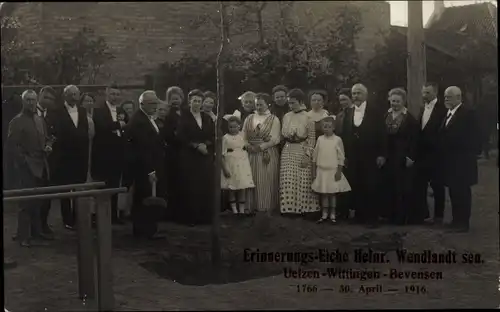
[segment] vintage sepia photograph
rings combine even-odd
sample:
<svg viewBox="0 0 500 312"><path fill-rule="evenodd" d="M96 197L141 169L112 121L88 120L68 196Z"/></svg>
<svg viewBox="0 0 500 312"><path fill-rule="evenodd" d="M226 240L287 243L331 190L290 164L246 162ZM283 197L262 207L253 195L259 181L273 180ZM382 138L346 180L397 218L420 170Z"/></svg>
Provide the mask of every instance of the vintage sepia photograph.
<svg viewBox="0 0 500 312"><path fill-rule="evenodd" d="M54 311L177 311L421 309L500 309L497 1L260 1L0 2L3 193L4 312Z"/></svg>

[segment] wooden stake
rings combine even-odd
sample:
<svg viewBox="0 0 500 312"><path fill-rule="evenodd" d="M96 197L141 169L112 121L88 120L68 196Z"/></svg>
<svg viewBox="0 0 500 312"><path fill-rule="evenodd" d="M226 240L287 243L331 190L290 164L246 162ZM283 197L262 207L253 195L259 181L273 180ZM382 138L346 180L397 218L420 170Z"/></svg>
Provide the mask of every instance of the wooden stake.
<svg viewBox="0 0 500 312"><path fill-rule="evenodd" d="M113 283L112 266L112 236L111 213L111 200L110 195L104 195L96 198L98 204L96 209L97 223L97 264L98 286L98 307L99 311L114 311L114 305Z"/></svg>
<svg viewBox="0 0 500 312"><path fill-rule="evenodd" d="M94 249L93 236L91 226L91 216L90 207L86 207L82 205L82 198L74 198L73 200L75 205L77 226L78 246L77 258L78 266L78 279L80 299L95 299L95 290Z"/></svg>

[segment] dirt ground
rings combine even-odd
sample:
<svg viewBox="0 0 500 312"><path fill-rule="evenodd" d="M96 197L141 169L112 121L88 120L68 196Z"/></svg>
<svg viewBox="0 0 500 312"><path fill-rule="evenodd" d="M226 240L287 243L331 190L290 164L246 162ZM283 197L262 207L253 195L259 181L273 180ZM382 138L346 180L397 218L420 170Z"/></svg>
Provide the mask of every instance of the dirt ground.
<svg viewBox="0 0 500 312"><path fill-rule="evenodd" d="M345 250L352 254L352 250L359 247L389 252L389 263L376 265L348 263L341 266L347 269L375 269L385 273L390 269L421 271L425 270L442 272L443 280L392 279L382 275L381 279L368 281L331 279L323 276L318 279L286 279L281 272L284 265L252 264L245 276L233 278L234 282L225 284L210 284L207 279L202 286L188 285L189 281L174 278L192 275L196 268L182 263L207 263L210 249L210 227L188 228L171 224L162 224L161 228L168 237L165 241L139 243L131 237L130 225L114 228L113 264L115 307L116 311L207 310L300 309L441 308L496 308L500 306L499 227L498 170L495 157L490 161L480 160L480 184L473 188L473 205L471 231L466 234L451 234L437 228L386 226L373 230L351 225L328 226L306 221L281 218L237 220L233 218L223 217L221 233L224 258L234 261L229 266L238 266L238 261L243 262L243 249L250 248L266 251L305 251L324 248ZM16 228L15 207L4 207L4 253L18 261L18 267L5 272L5 307L10 311L74 311L91 310L92 303L79 300L76 264L76 234L62 229L58 206L56 202L51 213L51 223L57 234L57 240L47 247L21 249L10 239ZM439 251L454 250L457 254L476 253L482 256L479 264L399 265L392 250L403 248L416 252L428 249ZM381 285L377 292L369 294L359 292L360 287ZM404 287L414 285L416 290L425 287L425 294L407 294ZM323 269L324 265L312 264L306 268ZM450 218L450 204L447 200L446 219ZM344 291L348 285L351 292L341 293L341 284ZM159 274L167 274L171 278L162 278ZM297 292L297 286L306 292Z"/></svg>

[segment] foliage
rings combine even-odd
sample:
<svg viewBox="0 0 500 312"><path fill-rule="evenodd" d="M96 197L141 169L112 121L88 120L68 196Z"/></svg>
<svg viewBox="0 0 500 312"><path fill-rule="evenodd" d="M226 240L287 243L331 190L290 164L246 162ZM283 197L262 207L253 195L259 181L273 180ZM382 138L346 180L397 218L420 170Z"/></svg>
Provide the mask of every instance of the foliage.
<svg viewBox="0 0 500 312"><path fill-rule="evenodd" d="M90 28L84 27L71 39L60 43L55 49L53 53L49 53L44 62L52 70L50 75L44 75L45 71L42 73L38 73L43 80L50 84L68 84L81 83L84 77L87 77L87 84L93 84L103 65L114 58L104 39L101 37L94 38L94 31Z"/></svg>
<svg viewBox="0 0 500 312"><path fill-rule="evenodd" d="M18 29L22 26L17 18L9 16L2 16L1 21L1 58L2 80L2 84L8 85L13 84L30 83L29 75L21 69L28 65L31 65L31 59L26 57L24 52L26 48L25 42L18 39Z"/></svg>
<svg viewBox="0 0 500 312"><path fill-rule="evenodd" d="M431 45L427 45L426 53L427 69L427 80L436 82L442 86L457 85L465 91L469 89L472 91L478 84L479 78L496 72L497 62L496 40L484 35L473 36L469 35L454 36L451 40L457 48L453 51L457 54L452 56ZM383 44L376 47L376 55L369 61L365 79L368 84L370 90L378 90L380 96L376 100L385 101L387 91L391 88L400 86L406 87L407 76L406 55L406 38L403 34L393 31L387 35ZM447 36L444 32L441 36ZM448 33L448 40L451 38Z"/></svg>
<svg viewBox="0 0 500 312"><path fill-rule="evenodd" d="M384 101L389 90L394 87L406 87L407 83L407 50L406 37L394 32L390 32L385 38L382 44L376 46L375 49L376 52L374 57L368 62L366 72L364 77L369 90L377 90L377 101Z"/></svg>
<svg viewBox="0 0 500 312"><path fill-rule="evenodd" d="M2 82L6 85L31 83L46 84L77 84L82 83L84 78L88 78L86 83L93 84L96 78L101 72L102 66L114 58L104 39L96 36L91 28L84 27L72 38L58 43L53 50L42 56L32 56L24 41L17 36L17 32L22 30L22 25L14 18L4 18L2 22Z"/></svg>
<svg viewBox="0 0 500 312"><path fill-rule="evenodd" d="M361 29L361 14L356 7L349 5L341 5L335 10L326 14L311 25L299 24L290 14L295 2L289 1L279 1L280 19L266 20L263 13L266 8L265 2L230 2L229 7L229 35L233 37L253 32L258 32L258 40L236 47L232 46L227 62L227 71L225 79L227 97L234 100L241 92L248 90L270 92L270 87L279 84L306 89L317 88L325 88L332 94L339 88L359 79L357 54L355 48L355 40ZM179 85L192 88L202 86L212 90L216 90L215 65L215 56L203 60L186 56L181 61L161 66L159 71L163 77L162 84L169 85ZM190 27L194 30L202 28L207 34L210 27L217 28L220 23L214 14L206 13L193 20Z"/></svg>

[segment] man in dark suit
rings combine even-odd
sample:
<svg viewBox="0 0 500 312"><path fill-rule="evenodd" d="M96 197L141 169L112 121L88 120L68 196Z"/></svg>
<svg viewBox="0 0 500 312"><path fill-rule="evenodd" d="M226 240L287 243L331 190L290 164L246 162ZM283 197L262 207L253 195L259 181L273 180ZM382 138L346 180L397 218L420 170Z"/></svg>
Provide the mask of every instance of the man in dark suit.
<svg viewBox="0 0 500 312"><path fill-rule="evenodd" d="M357 84L352 87L352 98L354 106L346 110L341 137L344 143L346 158L346 167L345 174L352 188L352 195L351 208L355 210L356 220L360 223L366 224L371 227L376 227L379 215L382 208L380 205L380 199L377 190L377 186L380 181L380 169L384 165L386 157L387 136L385 130L384 111L371 104L367 104L367 88L361 84Z"/></svg>
<svg viewBox="0 0 500 312"><path fill-rule="evenodd" d="M48 111L47 118L51 125L52 134L55 138L53 156L53 161L56 165L52 177L52 184L59 185L85 183L87 179L88 169L89 145L89 128L87 115L85 108L76 106L80 100L80 90L74 85L69 85L63 90L64 103L52 111ZM68 199L61 199L61 211L64 225L68 230L73 230L75 225L75 213L73 209L72 200Z"/></svg>
<svg viewBox="0 0 500 312"><path fill-rule="evenodd" d="M416 215L414 217L417 223L422 221L430 216L428 208L427 197L428 184L430 183L434 196L434 217L425 221L430 224L442 224L444 212L445 196L445 191L442 181L440 181L438 171L439 168L437 150L438 152L438 134L445 116L446 116L446 108L437 98L437 85L433 83L426 83L422 89L422 95L425 103L420 113L420 129L417 141L417 150L415 164L417 174L415 184Z"/></svg>
<svg viewBox="0 0 500 312"><path fill-rule="evenodd" d="M481 151L478 126L475 111L462 104L462 92L457 86L451 86L446 89L444 95L445 105L448 110L439 133L440 163L442 170L444 184L448 187L452 208L453 221L448 226L452 231L461 232L467 232L469 229L469 223L471 212L471 186L477 184L478 178L477 157Z"/></svg>
<svg viewBox="0 0 500 312"><path fill-rule="evenodd" d="M125 121L120 121L118 117L120 109L118 106L121 98L120 91L116 86L109 86L106 90L106 102L100 107L96 107L93 112L93 119L95 127L95 135L93 139L92 154L92 166L91 171L93 179L106 182L107 186L112 188L120 186L124 165L124 146L125 142L123 136L122 130L125 126ZM119 217L117 202L118 194L112 196L111 201L111 214L113 224L123 224Z"/></svg>
<svg viewBox="0 0 500 312"><path fill-rule="evenodd" d="M157 234L157 218L152 211L143 210L142 204L143 200L152 195L152 181L158 181L157 190L161 188L162 181L157 180L163 176L163 171L165 159L164 154L164 141L160 133L160 130L154 119L155 114L159 100L154 91L149 90L142 93L139 99L140 109L133 114L129 122L125 127L126 148L127 162L127 169L125 181L125 185L129 186L134 184L134 201L132 209L133 233L136 238L158 239L163 237ZM156 194L163 194L159 190Z"/></svg>
<svg viewBox="0 0 500 312"><path fill-rule="evenodd" d="M54 89L49 86L45 86L40 90L38 102L37 107L37 114L41 119L42 117L47 125L50 129L52 123L47 119L47 112L54 110L56 101L56 93ZM54 234L51 228L48 223L48 218L51 206L51 200L44 200L40 212L43 233L47 235L52 235ZM52 156L49 154L48 160L49 172L53 171L56 165ZM49 128L49 133L52 132ZM50 178L48 183L51 183Z"/></svg>
<svg viewBox="0 0 500 312"><path fill-rule="evenodd" d="M35 91L31 90L26 90L22 95L23 108L21 113L14 117L9 124L9 127L6 147L13 160L13 168L16 174L15 181L7 181L12 183L14 188L20 189L25 188L43 187L47 185L48 175L47 153L51 152L52 148L47 140L47 129L43 119L36 115L37 95ZM37 243L36 239L39 238L46 240L53 238L43 234L40 216L41 201L37 200L33 201L24 201L19 203L17 239L22 247L30 247L33 243Z"/></svg>

